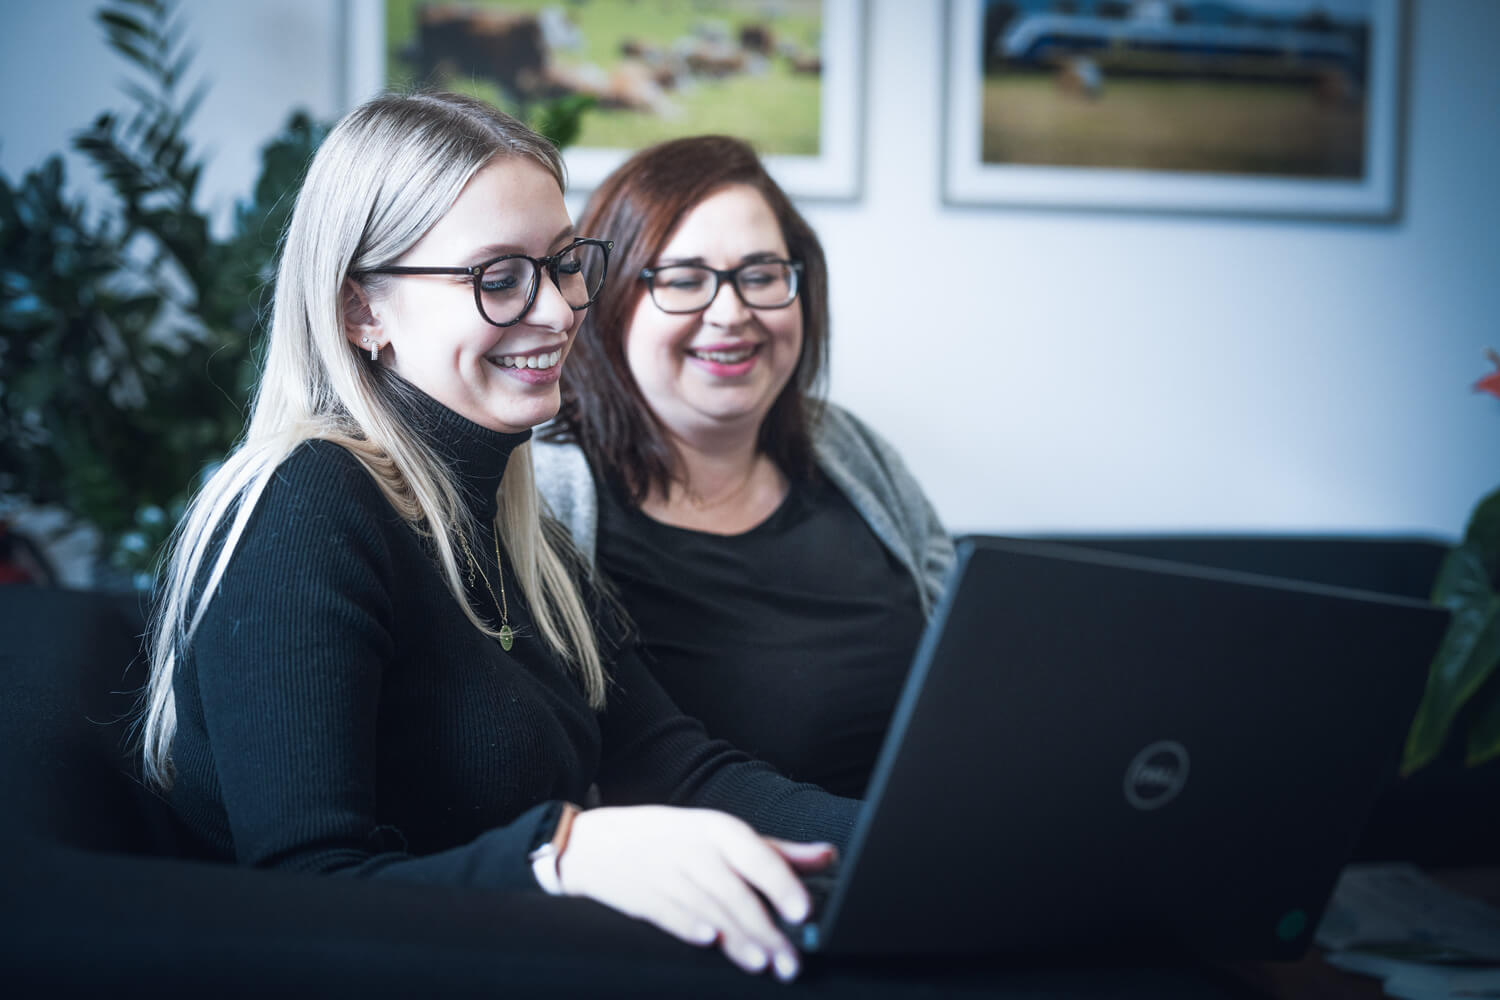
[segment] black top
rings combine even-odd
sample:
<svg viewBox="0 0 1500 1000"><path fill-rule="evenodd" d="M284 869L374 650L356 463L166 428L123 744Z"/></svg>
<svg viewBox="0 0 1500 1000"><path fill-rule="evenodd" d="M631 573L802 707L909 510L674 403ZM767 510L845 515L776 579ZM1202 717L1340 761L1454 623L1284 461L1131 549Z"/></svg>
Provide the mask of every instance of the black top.
<svg viewBox="0 0 1500 1000"><path fill-rule="evenodd" d="M785 779L721 742L708 741L700 725L679 713L642 665L635 647L614 634L600 639L610 657L608 707L596 716L577 683L539 639L507 559L504 573L510 624L520 633L510 653L471 625L453 598L424 539L401 519L358 460L338 444L313 440L296 448L270 480L174 680L178 725L172 752L177 775L170 803L210 854L252 865L498 887L535 887L526 856L557 799L581 800L596 781L606 804L663 803L723 809L769 834L800 840L846 841L858 804ZM499 590L490 532L496 489L512 449L530 436L490 432L416 393L404 406L431 444L455 464L473 521L470 545L495 590ZM467 594L480 616L498 623L500 612L477 574Z"/></svg>
<svg viewBox="0 0 1500 1000"><path fill-rule="evenodd" d="M779 771L844 795L862 795L924 626L916 583L839 490L819 474L810 480L794 482L781 506L765 521L741 535L726 536L667 526L630 507L612 488L601 488L598 557L602 572L618 586L622 603L639 629L652 672L683 711L700 719L710 733L774 765Z"/></svg>

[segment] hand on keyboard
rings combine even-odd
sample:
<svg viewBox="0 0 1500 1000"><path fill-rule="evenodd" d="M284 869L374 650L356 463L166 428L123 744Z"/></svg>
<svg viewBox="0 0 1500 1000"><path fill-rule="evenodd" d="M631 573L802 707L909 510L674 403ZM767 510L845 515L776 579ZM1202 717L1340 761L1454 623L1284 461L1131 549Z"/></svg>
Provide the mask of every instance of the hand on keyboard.
<svg viewBox="0 0 1500 1000"><path fill-rule="evenodd" d="M808 913L808 899L798 877L825 867L836 853L832 845L794 843L763 837L737 818L713 811L660 806L600 807L579 813L557 867L563 893L586 896L629 915L649 922L685 941L700 945L716 944L733 963L754 974L771 967L782 980L794 979L800 967L796 950L774 923L772 914L800 921Z"/></svg>

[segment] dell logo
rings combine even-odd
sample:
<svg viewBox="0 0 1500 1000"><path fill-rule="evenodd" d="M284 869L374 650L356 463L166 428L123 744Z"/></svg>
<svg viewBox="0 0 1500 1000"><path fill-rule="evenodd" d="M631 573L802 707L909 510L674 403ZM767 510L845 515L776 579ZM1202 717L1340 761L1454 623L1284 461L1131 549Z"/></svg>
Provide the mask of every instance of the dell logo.
<svg viewBox="0 0 1500 1000"><path fill-rule="evenodd" d="M1165 740L1148 745L1136 755L1125 772L1124 783L1124 794L1130 805L1141 810L1154 810L1167 804L1180 793L1186 782L1189 770L1189 758L1185 747L1178 742Z"/></svg>

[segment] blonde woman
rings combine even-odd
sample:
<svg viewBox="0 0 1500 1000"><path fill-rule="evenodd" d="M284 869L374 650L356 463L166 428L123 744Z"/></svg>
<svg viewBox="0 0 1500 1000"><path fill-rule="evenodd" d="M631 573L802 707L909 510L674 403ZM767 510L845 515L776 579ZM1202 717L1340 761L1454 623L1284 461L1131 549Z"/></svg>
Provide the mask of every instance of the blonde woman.
<svg viewBox="0 0 1500 1000"><path fill-rule="evenodd" d="M177 539L157 612L145 729L145 768L206 852L244 865L587 896L697 944L717 943L742 968L795 976L798 958L756 896L757 890L788 920L804 916L809 900L794 871L822 867L850 831L857 804L789 781L707 736L675 709L641 665L630 639L575 576L561 533L539 519L528 436L559 408L558 376L607 269L609 242L575 235L562 200L562 167L553 147L512 119L466 97L436 94L378 98L348 114L315 156L285 236L267 358L244 441L197 496ZM575 805L596 782L606 805L580 812Z"/></svg>

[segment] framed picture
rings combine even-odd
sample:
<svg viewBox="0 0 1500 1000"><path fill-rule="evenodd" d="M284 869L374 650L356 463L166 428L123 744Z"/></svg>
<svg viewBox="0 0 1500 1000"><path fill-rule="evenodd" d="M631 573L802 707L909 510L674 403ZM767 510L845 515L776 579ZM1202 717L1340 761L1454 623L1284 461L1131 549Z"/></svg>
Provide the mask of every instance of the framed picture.
<svg viewBox="0 0 1500 1000"><path fill-rule="evenodd" d="M854 199L860 195L865 12L861 0L590 0L564 4L554 0L467 0L463 4L422 0L345 0L347 101L351 106L388 87L434 86L473 94L523 118L544 103L584 94L598 102L583 115L580 137L564 151L573 191L591 190L633 151L669 138L711 132L734 134L751 142L791 196L808 199Z"/></svg>
<svg viewBox="0 0 1500 1000"><path fill-rule="evenodd" d="M1327 217L1389 220L1397 216L1403 0L947 0L943 196L945 203Z"/></svg>

